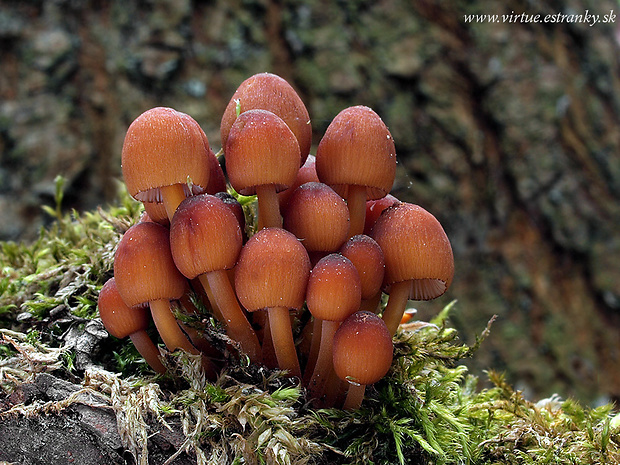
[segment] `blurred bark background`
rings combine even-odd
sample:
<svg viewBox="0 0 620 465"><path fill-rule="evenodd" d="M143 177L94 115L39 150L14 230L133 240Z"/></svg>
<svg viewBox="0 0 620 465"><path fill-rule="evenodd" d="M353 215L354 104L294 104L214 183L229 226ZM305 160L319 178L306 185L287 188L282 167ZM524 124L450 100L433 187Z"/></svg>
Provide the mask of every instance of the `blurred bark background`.
<svg viewBox="0 0 620 465"><path fill-rule="evenodd" d="M420 317L429 319L454 298L459 300L453 322L469 342L493 314L500 315L491 336L470 364L476 375L487 367L506 371L509 380L535 398L557 393L591 402L620 398L620 201L619 111L620 103L618 20L590 25L584 21L555 24L511 22L466 22L465 14L598 14L619 13L616 0L475 1L405 0L353 1L223 0L211 1L169 0L115 1L78 0L0 1L0 240L31 240L46 221L40 206L53 203L54 179L59 173L67 178L65 208L89 209L114 201L120 177L120 152L126 128L137 115L152 106L170 106L193 116L205 130L214 149L219 151L219 120L238 83L256 72L272 71L292 82L310 109L316 144L332 118L347 105L364 104L375 109L389 126L395 139L400 166L394 193L403 200L418 203L439 217L453 243L457 269L453 289L438 301L418 305Z"/></svg>

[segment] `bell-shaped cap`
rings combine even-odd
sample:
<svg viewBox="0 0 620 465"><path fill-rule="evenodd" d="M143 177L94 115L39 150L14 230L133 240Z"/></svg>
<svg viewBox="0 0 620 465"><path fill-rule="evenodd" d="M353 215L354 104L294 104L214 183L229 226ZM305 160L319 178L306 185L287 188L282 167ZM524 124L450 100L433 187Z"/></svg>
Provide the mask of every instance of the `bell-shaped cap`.
<svg viewBox="0 0 620 465"><path fill-rule="evenodd" d="M114 274L118 290L122 298L128 306L142 305L152 301L178 299L184 294L187 286L187 281L175 266L170 249L169 231L165 227L153 222L140 222L129 228L122 237L117 247L114 262Z"/></svg>
<svg viewBox="0 0 620 465"><path fill-rule="evenodd" d="M264 228L251 237L242 249L235 271L235 288L240 302L249 312L268 308L281 307L292 309L300 309L304 302L306 289L311 267L310 260L305 249L293 234L283 229L277 228Z"/></svg>
<svg viewBox="0 0 620 465"><path fill-rule="evenodd" d="M385 210L377 220L370 234L380 246L384 254L385 262L385 275L384 284L389 287L393 283L411 281L411 285L409 298L416 300L430 300L442 295L451 284L454 273L454 259L450 242L442 226L434 216L420 206L408 203L401 203Z"/></svg>
<svg viewBox="0 0 620 465"><path fill-rule="evenodd" d="M333 362L334 370L341 379L357 385L367 385L375 383L388 373L393 357L393 347L392 338L383 320L372 312L356 312L344 321L336 332L333 339Z"/></svg>
<svg viewBox="0 0 620 465"><path fill-rule="evenodd" d="M308 308L314 317L321 320L336 321L343 321L359 309L361 302L361 287L360 278L356 268L349 259L339 254L334 253L323 257L313 268L308 283L306 298Z"/></svg>
<svg viewBox="0 0 620 465"><path fill-rule="evenodd" d="M252 195L256 193L256 186L273 184L277 192L284 190L294 183L297 174L299 170L300 156L299 146L296 138L284 121L275 114L265 110L250 110L241 114L235 121L230 131L225 148L226 168L230 183L235 190L244 195Z"/></svg>
<svg viewBox="0 0 620 465"><path fill-rule="evenodd" d="M110 278L103 286L100 291L98 299L98 308L100 317L107 331L113 336L122 339L136 332L148 329L150 319L149 314L146 308L142 307L130 307L123 301L117 288L115 278Z"/></svg>
<svg viewBox="0 0 620 465"><path fill-rule="evenodd" d="M390 132L380 117L371 109L365 106L354 106L342 110L329 125L317 148L316 159L316 169L320 181L329 185L346 199L349 185L366 186L367 199L376 199L385 196L391 189L395 178L396 156L394 141Z"/></svg>
<svg viewBox="0 0 620 465"><path fill-rule="evenodd" d="M237 105L240 113L254 109L260 109L267 110L277 115L285 122L297 139L300 150L300 165L304 163L310 151L312 140L312 129L309 114L306 107L298 94L288 82L280 76L270 73L258 73L242 82L231 98L224 112L221 123L221 135L222 147L226 146L231 128L237 116Z"/></svg>
<svg viewBox="0 0 620 465"><path fill-rule="evenodd" d="M145 202L162 202L160 188L177 184L183 185L187 195L203 192L207 187L210 177L210 165L208 159L207 146L193 125L188 123L187 116L171 108L158 107L145 111L131 123L126 134L122 150L122 172L129 193L138 200Z"/></svg>
<svg viewBox="0 0 620 465"><path fill-rule="evenodd" d="M335 191L325 184L316 182L308 182L300 186L291 194L283 221L284 228L290 231L298 237L309 252L333 252L339 249L347 239L349 232L349 212L345 202Z"/></svg>
<svg viewBox="0 0 620 465"><path fill-rule="evenodd" d="M186 198L178 207L172 219L170 229L170 239L172 256L177 267L189 280L201 275L213 271L234 268L242 246L242 234L239 222L232 210L218 197L208 194L202 194Z"/></svg>

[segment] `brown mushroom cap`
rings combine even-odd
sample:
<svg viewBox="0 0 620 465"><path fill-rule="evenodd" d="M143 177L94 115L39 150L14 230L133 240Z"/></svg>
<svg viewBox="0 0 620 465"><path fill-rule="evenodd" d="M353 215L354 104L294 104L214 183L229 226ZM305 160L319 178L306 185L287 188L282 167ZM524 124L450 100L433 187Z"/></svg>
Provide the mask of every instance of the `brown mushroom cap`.
<svg viewBox="0 0 620 465"><path fill-rule="evenodd" d="M233 213L237 219L241 229L243 235L245 228L246 223L245 220L245 214L243 208L241 204L237 199L227 192L219 192L214 195L224 202L224 203Z"/></svg>
<svg viewBox="0 0 620 465"><path fill-rule="evenodd" d="M331 321L342 321L359 309L361 301L361 287L360 278L356 268L349 259L339 254L329 254L318 261L313 268L308 281L306 296L307 306L315 319Z"/></svg>
<svg viewBox="0 0 620 465"><path fill-rule="evenodd" d="M320 181L329 185L342 197L347 198L348 185L366 186L367 199L376 199L385 196L391 189L395 178L396 156L394 141L387 127L373 110L364 106L354 106L342 110L334 119L328 127L318 146L316 156L316 169Z"/></svg>
<svg viewBox="0 0 620 465"><path fill-rule="evenodd" d="M375 383L388 373L393 357L393 347L392 338L383 320L372 312L356 312L344 321L336 332L333 339L333 363L334 369L339 378L358 385L367 385Z"/></svg>
<svg viewBox="0 0 620 465"><path fill-rule="evenodd" d="M310 252L333 252L339 249L347 239L349 231L349 212L345 202L335 191L325 184L316 182L309 182L302 185L295 190L289 199L288 206L285 212L283 224L285 228L299 238L306 249Z"/></svg>
<svg viewBox="0 0 620 465"><path fill-rule="evenodd" d="M235 286L240 303L249 311L253 311L276 307L285 307L291 309L298 309L303 305L308 278L311 267L307 252L300 242L291 232L278 228L264 228L251 237L242 249L235 271Z"/></svg>
<svg viewBox="0 0 620 465"><path fill-rule="evenodd" d="M114 274L119 293L126 304L130 307L147 303L156 300L167 300L180 298L186 290L187 282L175 265L170 251L169 230L154 222L144 222L136 224L128 229L120 240L116 251L114 263Z"/></svg>
<svg viewBox="0 0 620 465"><path fill-rule="evenodd" d="M385 271L385 266L383 253L378 243L373 239L366 235L356 235L351 238L341 247L340 252L343 256L347 257L355 266L360 276L362 299L369 299L375 296L381 289L383 282Z"/></svg>
<svg viewBox="0 0 620 465"><path fill-rule="evenodd" d="M256 193L257 186L268 185L274 185L277 192L285 189L294 183L300 164L300 156L299 145L293 133L282 119L270 111L256 109L247 111L239 115L232 126L225 146L226 168L230 183L235 190L243 195L252 195Z"/></svg>
<svg viewBox="0 0 620 465"><path fill-rule="evenodd" d="M150 202L162 200L160 188L177 184L184 186L187 195L203 192L209 183L210 169L205 144L192 125L188 125L186 117L172 108L156 107L143 113L134 120L129 127L124 142L122 152L122 171L128 191L137 200Z"/></svg>
<svg viewBox="0 0 620 465"><path fill-rule="evenodd" d="M172 256L176 265L183 275L190 279L215 270L222 270L234 267L242 246L242 235L239 223L233 212L221 199L209 194L202 194L186 198L179 206L172 219L170 230L170 240Z"/></svg>
<svg viewBox="0 0 620 465"><path fill-rule="evenodd" d="M289 83L279 76L269 73L258 73L245 80L237 89L228 104L224 112L221 123L221 133L222 147L226 146L231 128L237 116L237 104L239 105L241 113L254 109L262 109L270 111L280 117L289 127L297 139L300 149L300 165L304 162L309 153L312 141L312 129L308 112L303 102L297 93Z"/></svg>
<svg viewBox="0 0 620 465"><path fill-rule="evenodd" d="M138 331L144 330L148 328L150 320L148 309L145 307L129 307L122 299L118 291L115 278L110 278L103 286L100 291L98 301L98 306L100 317L106 329L111 335L120 339L124 338Z"/></svg>
<svg viewBox="0 0 620 465"><path fill-rule="evenodd" d="M422 207L407 203L402 203L386 209L376 222L371 232L371 237L375 239L383 251L385 259L385 275L384 284L388 286L397 282L411 281L409 298L416 300L427 300L435 298L443 294L451 284L454 273L454 263L453 254L449 239L438 220Z"/></svg>
<svg viewBox="0 0 620 465"><path fill-rule="evenodd" d="M376 221L384 210L401 202L401 201L391 194L387 194L386 196L380 199L370 200L366 201L366 214L365 219L364 234L369 235Z"/></svg>
<svg viewBox="0 0 620 465"><path fill-rule="evenodd" d="M152 221L161 224L162 226L169 227L170 223L165 207L163 203L153 202L143 202L144 209L147 216L139 221Z"/></svg>
<svg viewBox="0 0 620 465"><path fill-rule="evenodd" d="M315 158L313 155L308 155L305 163L300 167L294 183L290 187L283 191L279 192L278 197L279 197L280 209L284 212L288 205L290 197L297 187L308 182L320 182L316 173Z"/></svg>

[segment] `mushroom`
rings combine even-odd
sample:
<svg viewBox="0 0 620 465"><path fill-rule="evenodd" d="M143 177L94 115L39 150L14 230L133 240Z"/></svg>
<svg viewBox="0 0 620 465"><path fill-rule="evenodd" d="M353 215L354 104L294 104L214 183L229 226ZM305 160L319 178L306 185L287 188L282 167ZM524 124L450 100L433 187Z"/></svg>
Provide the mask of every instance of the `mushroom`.
<svg viewBox="0 0 620 465"><path fill-rule="evenodd" d="M312 129L308 112L302 100L290 84L280 76L269 73L258 73L242 82L231 98L224 112L221 122L221 135L222 147L226 146L231 128L238 114L254 109L262 109L270 111L280 117L289 127L297 139L300 149L300 166L304 163L310 151L312 140Z"/></svg>
<svg viewBox="0 0 620 465"><path fill-rule="evenodd" d="M298 187L308 182L320 182L316 173L315 158L313 155L309 155L306 160L306 161L300 168L298 172L294 183L290 187L283 191L279 192L278 196L279 200L280 208L284 215L290 198L292 194L296 189Z"/></svg>
<svg viewBox="0 0 620 465"><path fill-rule="evenodd" d="M161 224L162 226L169 227L170 223L165 207L163 203L153 202L143 202L143 204L146 215L141 218L140 221L152 221Z"/></svg>
<svg viewBox="0 0 620 465"><path fill-rule="evenodd" d="M301 377L301 371L292 333L290 314L290 309L299 309L303 304L311 266L307 252L296 237L291 233L281 228L264 228L251 237L242 249L235 271L235 287L241 304L249 311L267 309L270 334L279 367L288 371L291 375Z"/></svg>
<svg viewBox="0 0 620 465"><path fill-rule="evenodd" d="M351 238L340 248L339 252L344 256L350 259L355 266L360 276L361 284L361 295L362 301L360 309L376 312L381 296L381 287L383 282L385 271L385 265L383 253L378 243L373 239L366 235L356 235Z"/></svg>
<svg viewBox="0 0 620 465"><path fill-rule="evenodd" d="M237 342L253 362L261 361L261 348L256 334L240 306L233 289L227 271L234 267L242 246L242 237L239 223L234 213L221 199L209 194L200 194L188 198L182 201L171 221L170 234L171 253L177 267L184 276L191 280L197 277L204 286L212 306L218 309L222 316L228 335Z"/></svg>
<svg viewBox="0 0 620 465"><path fill-rule="evenodd" d="M257 195L258 201L259 227L282 227L282 220L280 213L277 192L284 190L294 183L300 164L300 153L297 139L283 120L273 113L265 110L250 110L240 114L232 126L225 145L226 168L231 186L242 195Z"/></svg>
<svg viewBox="0 0 620 465"><path fill-rule="evenodd" d="M385 259L385 271L384 286L389 295L388 303L383 312L383 318L391 335L395 334L404 313L408 299L419 300L429 300L440 296L446 291L452 282L454 271L454 263L453 254L449 239L438 220L422 207L408 203L401 203L385 210L376 222L371 232L371 237L375 239L383 251Z"/></svg>
<svg viewBox="0 0 620 465"><path fill-rule="evenodd" d="M284 228L296 235L302 242L309 254L313 263L317 262L321 257L328 253L337 251L347 239L349 230L349 213L345 202L335 191L325 184L316 182L309 182L302 185L296 189L290 197L283 221Z"/></svg>
<svg viewBox="0 0 620 465"><path fill-rule="evenodd" d="M354 106L342 110L329 125L317 148L316 157L316 169L320 181L330 186L347 201L351 219L350 236L363 233L365 221L366 203L367 199L377 199L385 196L391 189L395 178L396 160L394 141L387 127L373 110L364 106Z"/></svg>
<svg viewBox="0 0 620 465"><path fill-rule="evenodd" d="M107 331L113 336L120 339L129 336L138 351L154 371L163 374L166 370L159 358L160 352L146 332L150 321L147 309L143 307L130 307L125 304L120 295L117 288L115 278L110 278L101 288L98 299L98 306L100 317Z"/></svg>
<svg viewBox="0 0 620 465"><path fill-rule="evenodd" d="M313 343L315 347L319 342L319 348L316 363L313 368L310 361L305 371L313 373L308 382L308 389L311 396L318 399L323 395L332 370L332 343L333 337L341 322L359 309L361 298L361 284L359 275L353 263L347 258L339 254L329 254L318 261L311 271L306 294L306 304L314 319ZM314 336L320 323L320 341Z"/></svg>
<svg viewBox="0 0 620 465"><path fill-rule="evenodd" d="M153 222L142 222L131 226L122 237L117 247L114 263L114 274L118 290L124 302L130 307L148 304L157 329L162 339L170 351L181 349L195 355L200 354L180 328L171 309L170 300L180 299L187 288L187 281L175 266L170 250L169 232L165 227ZM203 356L203 366L208 375L214 376L215 368L207 358Z"/></svg>
<svg viewBox="0 0 620 465"><path fill-rule="evenodd" d="M359 408L364 397L366 385L374 384L387 374L391 365L393 357L393 348L392 337L383 320L371 312L356 312L344 321L335 333L333 340L333 364L334 370L338 377L350 383L343 409L352 410Z"/></svg>
<svg viewBox="0 0 620 465"><path fill-rule="evenodd" d="M170 220L179 203L187 196L205 191L210 180L210 168L207 146L193 124L188 124L189 117L171 108L157 107L143 113L132 122L126 134L122 150L122 171L128 191L135 199L145 202L163 202L166 207L167 215Z"/></svg>
<svg viewBox="0 0 620 465"><path fill-rule="evenodd" d="M366 201L366 214L364 230L364 234L369 235L376 221L384 210L394 205L401 203L393 194L388 194L380 199Z"/></svg>

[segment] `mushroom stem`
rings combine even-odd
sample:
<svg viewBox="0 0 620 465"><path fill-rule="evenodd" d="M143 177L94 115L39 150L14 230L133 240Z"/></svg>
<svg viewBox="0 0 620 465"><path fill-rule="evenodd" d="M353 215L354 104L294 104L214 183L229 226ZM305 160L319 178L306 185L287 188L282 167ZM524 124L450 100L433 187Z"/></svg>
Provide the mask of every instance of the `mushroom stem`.
<svg viewBox="0 0 620 465"><path fill-rule="evenodd" d="M323 320L321 327L321 341L318 355L314 370L309 385L308 389L311 397L315 398L319 398L323 395L330 377L330 374L333 369L333 337L342 322Z"/></svg>
<svg viewBox="0 0 620 465"><path fill-rule="evenodd" d="M149 303L153 320L162 339L169 350L174 351L178 349L182 349L195 355L200 353L190 342L179 326L170 308L170 302L167 300L156 300Z"/></svg>
<svg viewBox="0 0 620 465"><path fill-rule="evenodd" d="M210 304L213 313L217 320L223 322L224 320L221 310L216 304L216 300L214 295L208 282L206 279L201 279L198 276L198 280L203 289Z"/></svg>
<svg viewBox="0 0 620 465"><path fill-rule="evenodd" d="M347 394L343 407L344 410L355 410L359 408L365 395L365 390L366 386L361 384L349 383Z"/></svg>
<svg viewBox="0 0 620 465"><path fill-rule="evenodd" d="M220 309L227 332L229 336L240 344L242 349L248 356L252 362L260 362L262 358L260 344L257 336L240 306L231 284L226 270L216 270L199 276L200 281L205 287L210 286L214 300L211 305Z"/></svg>
<svg viewBox="0 0 620 465"><path fill-rule="evenodd" d="M169 220L171 220L179 205L186 197L183 185L179 184L172 184L174 185L165 186L160 188L162 198Z"/></svg>
<svg viewBox="0 0 620 465"><path fill-rule="evenodd" d="M259 216L258 225L259 229L270 227L282 228L282 218L280 214L278 196L274 185L269 184L267 185L261 185L256 187L256 191L258 203L258 212Z"/></svg>
<svg viewBox="0 0 620 465"><path fill-rule="evenodd" d="M288 370L291 375L301 378L301 370L293 338L290 318L289 309L285 307L273 307L268 309L268 314L270 333L272 340L278 363L280 369Z"/></svg>
<svg viewBox="0 0 620 465"><path fill-rule="evenodd" d="M362 234L364 230L366 210L366 201L367 197L366 192L366 187L358 185L350 185L348 188L347 198L346 198L349 211L350 221L349 238L359 234Z"/></svg>
<svg viewBox="0 0 620 465"><path fill-rule="evenodd" d="M321 340L321 335L322 321L315 318L308 324L312 324L312 336L309 354L304 373L304 378L303 380L305 385L308 385L310 381L315 368L320 346Z"/></svg>
<svg viewBox="0 0 620 465"><path fill-rule="evenodd" d="M382 318L386 325L389 332L393 336L396 332L403 316L409 296L411 281L401 281L391 285L388 302L386 307L383 312Z"/></svg>
<svg viewBox="0 0 620 465"><path fill-rule="evenodd" d="M217 374L217 370L213 362L206 356L200 353L192 344L180 327L170 308L170 302L167 300L156 300L149 303L153 320L163 341L171 352L180 348L193 355L201 355L202 368L207 376L211 379L215 379Z"/></svg>
<svg viewBox="0 0 620 465"><path fill-rule="evenodd" d="M149 365L158 373L163 374L166 370L159 358L160 353L158 349L145 331L141 330L133 333L129 336L138 351Z"/></svg>

